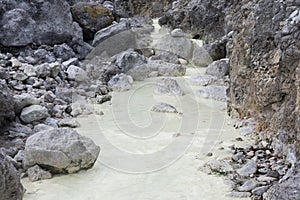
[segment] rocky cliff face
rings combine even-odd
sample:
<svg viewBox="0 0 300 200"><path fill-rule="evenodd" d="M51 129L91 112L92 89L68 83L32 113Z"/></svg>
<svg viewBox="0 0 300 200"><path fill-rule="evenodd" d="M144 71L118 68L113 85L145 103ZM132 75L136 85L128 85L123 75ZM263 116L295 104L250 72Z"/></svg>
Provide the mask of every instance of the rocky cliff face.
<svg viewBox="0 0 300 200"><path fill-rule="evenodd" d="M230 98L229 111L232 115L240 118L249 117L255 117L258 123L258 132L264 132L260 136L264 139L273 140L274 147L277 153L285 155L289 152L297 153L299 150L299 96L299 73L300 40L299 35L300 31L299 27L300 23L299 1L291 1L287 2L277 1L244 1L232 9L232 15L228 15L228 23L232 26L236 33L233 42L232 54L230 60L230 76L231 80L230 85Z"/></svg>

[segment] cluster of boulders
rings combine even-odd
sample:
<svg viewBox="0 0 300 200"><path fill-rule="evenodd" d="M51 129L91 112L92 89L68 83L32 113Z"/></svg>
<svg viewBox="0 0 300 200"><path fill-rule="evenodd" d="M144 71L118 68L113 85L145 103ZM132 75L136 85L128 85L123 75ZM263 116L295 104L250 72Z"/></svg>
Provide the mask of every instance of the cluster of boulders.
<svg viewBox="0 0 300 200"><path fill-rule="evenodd" d="M271 186L277 183L281 180L281 182L287 178L287 174L291 173L291 164L281 157L278 157L267 141L261 141L254 145L245 145L238 148L234 145L230 147L233 153L232 159L214 160L207 162L204 166L200 168L203 172L210 174L215 174L226 175L226 183L234 190L227 196L242 198L250 197L255 200L266 199L268 195L271 196L270 191L267 192Z"/></svg>

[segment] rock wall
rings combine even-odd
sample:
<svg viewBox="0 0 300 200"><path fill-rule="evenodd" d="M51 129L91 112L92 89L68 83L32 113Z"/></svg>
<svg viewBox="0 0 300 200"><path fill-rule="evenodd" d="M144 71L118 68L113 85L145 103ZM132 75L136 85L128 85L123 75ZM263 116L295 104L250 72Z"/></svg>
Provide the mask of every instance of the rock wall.
<svg viewBox="0 0 300 200"><path fill-rule="evenodd" d="M228 23L232 26L236 33L233 42L233 47L230 62L230 94L229 111L231 115L241 118L248 117L255 117L258 124L258 132L262 132L261 138L272 141L276 152L283 155L287 155L287 152L299 153L299 119L299 102L300 93L299 88L300 62L299 58L300 54L300 27L300 5L299 1L290 1L286 2L269 0L258 0L254 1L243 1L231 10L232 15L228 15Z"/></svg>

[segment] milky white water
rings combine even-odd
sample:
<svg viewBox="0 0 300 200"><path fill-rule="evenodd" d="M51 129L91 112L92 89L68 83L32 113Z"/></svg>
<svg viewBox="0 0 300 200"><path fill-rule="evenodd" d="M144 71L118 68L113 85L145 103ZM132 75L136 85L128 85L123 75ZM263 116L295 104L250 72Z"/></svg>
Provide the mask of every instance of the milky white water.
<svg viewBox="0 0 300 200"><path fill-rule="evenodd" d="M133 89L127 92L113 93L112 105L107 104L97 105L93 109L104 111L104 116L93 115L77 118L81 125L78 131L83 135L89 137L102 148L99 157L93 168L89 170L70 175L56 176L52 179L31 183L27 178L22 180L26 189L25 200L134 200L202 200L232 199L226 196L229 191L229 186L225 185L222 177L208 175L199 171L198 168L211 158L222 158L230 156L230 152L227 147L236 142L235 138L239 136L238 132L229 123L229 119L226 114L224 103L198 98L193 94L198 87L190 86L188 79L191 75L203 73L203 69L188 68L187 73L185 77L176 78L186 94L182 97L164 96L157 96L153 92L157 78L148 79L142 82L135 82ZM183 114L168 114L151 112L151 107L157 102L167 102L175 106ZM213 157L206 157L207 152L213 152ZM224 146L225 150L219 148Z"/></svg>

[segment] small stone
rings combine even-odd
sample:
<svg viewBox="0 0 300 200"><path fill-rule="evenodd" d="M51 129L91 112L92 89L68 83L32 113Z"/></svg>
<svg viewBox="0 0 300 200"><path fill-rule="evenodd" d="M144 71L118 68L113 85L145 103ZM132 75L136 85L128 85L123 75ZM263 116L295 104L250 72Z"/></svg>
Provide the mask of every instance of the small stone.
<svg viewBox="0 0 300 200"><path fill-rule="evenodd" d="M279 179L280 176L278 172L274 170L270 171L267 173L268 178L269 177L272 177L278 179Z"/></svg>
<svg viewBox="0 0 300 200"><path fill-rule="evenodd" d="M79 122L78 121L74 119L66 118L67 119L63 119L58 122L58 126L61 127L65 127L76 128L80 126Z"/></svg>
<svg viewBox="0 0 300 200"><path fill-rule="evenodd" d="M48 179L52 178L52 174L49 172L44 170L37 165L34 166L29 168L28 168L27 172L29 180L33 182L36 181L41 180Z"/></svg>
<svg viewBox="0 0 300 200"><path fill-rule="evenodd" d="M205 155L209 157L213 156L213 153L210 152Z"/></svg>
<svg viewBox="0 0 300 200"><path fill-rule="evenodd" d="M110 95L100 95L102 96L97 96L97 99L96 100L98 104L103 104L103 103L111 100L112 98L112 96Z"/></svg>
<svg viewBox="0 0 300 200"><path fill-rule="evenodd" d="M235 154L232 156L232 158L233 160L237 162L237 161L241 161L244 160L244 156L243 152L239 152Z"/></svg>
<svg viewBox="0 0 300 200"><path fill-rule="evenodd" d="M269 170L268 168L261 168L257 170L259 171L258 172L262 174L267 174Z"/></svg>
<svg viewBox="0 0 300 200"><path fill-rule="evenodd" d="M247 157L250 158L251 158L255 155L254 151L251 151L247 153Z"/></svg>
<svg viewBox="0 0 300 200"><path fill-rule="evenodd" d="M182 29L178 28L175 29L171 31L171 36L174 37L184 37L185 35L185 34Z"/></svg>
<svg viewBox="0 0 300 200"><path fill-rule="evenodd" d="M110 88L114 91L121 92L129 90L132 88L133 80L131 76L120 73L122 74L118 74L112 77L110 81L108 83L109 88Z"/></svg>
<svg viewBox="0 0 300 200"><path fill-rule="evenodd" d="M11 58L11 60L10 60L12 64L12 67L15 68L20 67L22 64L19 60L15 58Z"/></svg>
<svg viewBox="0 0 300 200"><path fill-rule="evenodd" d="M257 181L261 182L265 182L270 183L278 179L275 178L266 176L261 176L257 178Z"/></svg>
<svg viewBox="0 0 300 200"><path fill-rule="evenodd" d="M63 66L68 67L72 65L77 65L79 63L78 58L72 58L62 63Z"/></svg>
<svg viewBox="0 0 300 200"><path fill-rule="evenodd" d="M263 158L265 155L265 151L263 150L259 150L255 152L255 156L257 156L259 158Z"/></svg>
<svg viewBox="0 0 300 200"><path fill-rule="evenodd" d="M238 141L242 141L244 140L240 137L239 137L234 140Z"/></svg>
<svg viewBox="0 0 300 200"><path fill-rule="evenodd" d="M258 184L257 181L256 181L252 179L251 180L247 180L246 183L245 181L243 185L237 188L238 190L238 191L242 192L246 192L250 191L256 187L257 187Z"/></svg>
<svg viewBox="0 0 300 200"><path fill-rule="evenodd" d="M178 113L177 109L173 106L167 103L160 102L158 103L152 107L151 111L157 112L168 113Z"/></svg>
<svg viewBox="0 0 300 200"><path fill-rule="evenodd" d="M257 170L257 164L255 162L251 161L250 161L241 168L237 170L237 173L241 176L250 176L250 175L255 173Z"/></svg>
<svg viewBox="0 0 300 200"><path fill-rule="evenodd" d="M236 191L229 193L227 196L235 198L248 198L252 195L251 194L250 192L234 192Z"/></svg>
<svg viewBox="0 0 300 200"><path fill-rule="evenodd" d="M254 197L259 197L263 195L263 193L265 193L267 191L268 187L264 186L260 186L262 187L258 187L252 190L252 193Z"/></svg>
<svg viewBox="0 0 300 200"><path fill-rule="evenodd" d="M16 72L13 76L13 79L17 80L22 81L26 80L28 77L26 74L19 72L17 74Z"/></svg>
<svg viewBox="0 0 300 200"><path fill-rule="evenodd" d="M100 116L104 115L104 112L102 111L95 111L96 116L97 115L101 115Z"/></svg>

